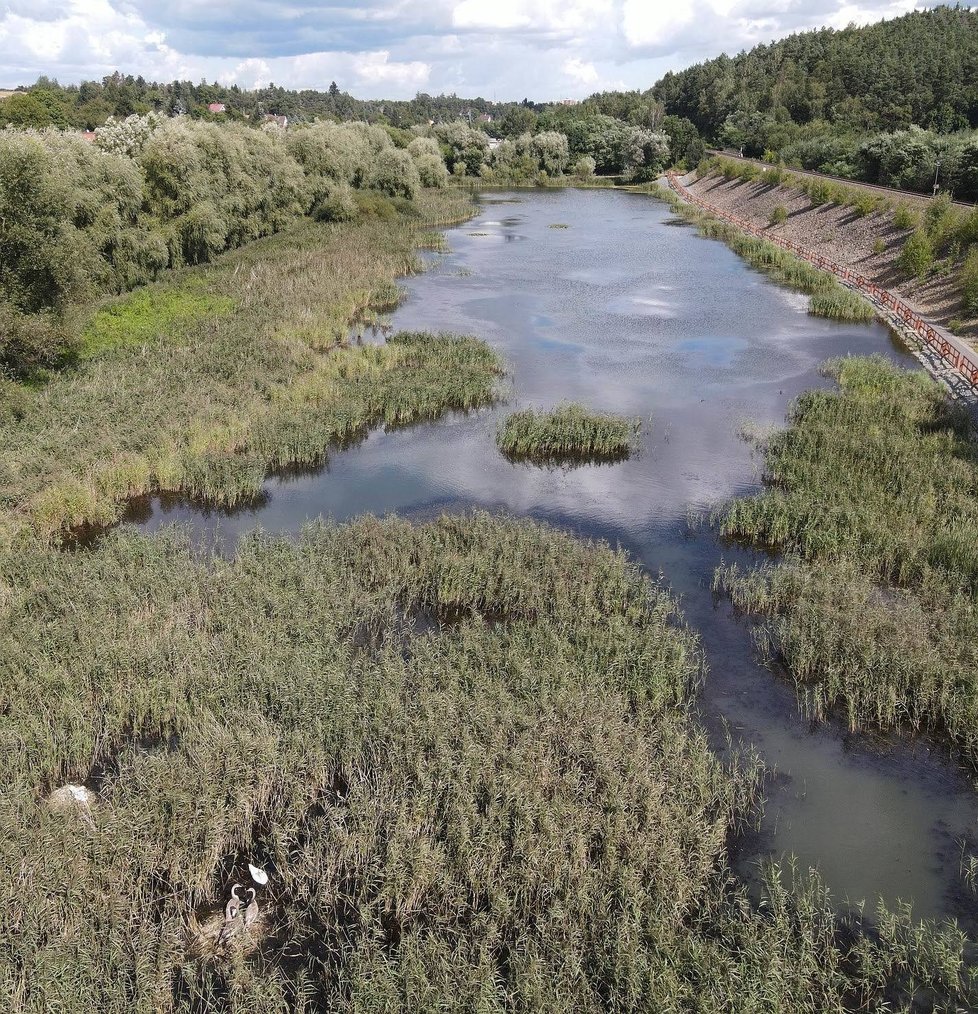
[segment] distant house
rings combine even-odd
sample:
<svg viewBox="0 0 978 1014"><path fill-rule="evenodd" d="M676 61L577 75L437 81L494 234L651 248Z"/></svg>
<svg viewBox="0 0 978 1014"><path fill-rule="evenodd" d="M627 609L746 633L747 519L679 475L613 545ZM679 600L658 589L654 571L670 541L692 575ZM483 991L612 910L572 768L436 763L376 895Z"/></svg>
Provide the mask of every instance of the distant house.
<svg viewBox="0 0 978 1014"><path fill-rule="evenodd" d="M90 142L94 142L97 136L95 131L84 130L79 132L80 136L85 140Z"/></svg>
<svg viewBox="0 0 978 1014"><path fill-rule="evenodd" d="M561 100L561 104L565 106L573 106L578 104L578 100L570 98L566 98Z"/></svg>
<svg viewBox="0 0 978 1014"><path fill-rule="evenodd" d="M282 128L286 128L288 125L288 118L286 115L266 114L263 121L267 124L274 124Z"/></svg>
<svg viewBox="0 0 978 1014"><path fill-rule="evenodd" d="M482 123L489 123L493 122L493 116L487 113L481 113L477 118L477 122Z"/></svg>
<svg viewBox="0 0 978 1014"><path fill-rule="evenodd" d="M224 103L217 102L213 102L207 105L208 111L215 114L221 114L225 112L226 108Z"/></svg>

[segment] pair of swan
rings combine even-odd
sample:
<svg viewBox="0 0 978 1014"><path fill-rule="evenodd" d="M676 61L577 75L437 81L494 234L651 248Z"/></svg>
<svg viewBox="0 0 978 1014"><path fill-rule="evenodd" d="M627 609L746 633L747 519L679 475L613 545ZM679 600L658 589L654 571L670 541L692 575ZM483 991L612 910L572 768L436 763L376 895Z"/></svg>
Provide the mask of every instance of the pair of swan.
<svg viewBox="0 0 978 1014"><path fill-rule="evenodd" d="M241 885L236 882L231 889L231 896L225 907L225 922L218 940L218 947L225 945L240 927L240 916L243 900L240 895ZM246 892L248 898L243 915L243 925L247 930L255 923L259 915L259 907L257 901L257 891L252 887L247 887Z"/></svg>

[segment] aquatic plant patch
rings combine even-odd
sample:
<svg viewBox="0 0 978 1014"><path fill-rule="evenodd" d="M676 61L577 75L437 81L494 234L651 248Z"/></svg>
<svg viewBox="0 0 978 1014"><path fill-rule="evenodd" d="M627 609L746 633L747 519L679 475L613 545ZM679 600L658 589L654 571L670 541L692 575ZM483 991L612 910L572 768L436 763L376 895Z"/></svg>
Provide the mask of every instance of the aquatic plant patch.
<svg viewBox="0 0 978 1014"><path fill-rule="evenodd" d="M590 411L582 405L570 404L545 412L528 409L513 413L507 417L497 433L497 444L503 453L514 460L556 461L619 460L628 457L636 445L640 428L640 421L610 414Z"/></svg>
<svg viewBox="0 0 978 1014"><path fill-rule="evenodd" d="M784 563L746 572L733 568L721 571L716 579L742 607L765 617L764 648L786 662L811 713L817 716L840 707L853 728L872 726L932 730L949 735L972 762L978 761L978 628L975 597L978 586L978 453L967 411L950 403L942 389L922 371L902 371L883 359L851 358L828 364L841 390L808 392L799 399L786 430L770 438L765 458L766 491L734 502L719 515L723 534L782 549L790 555Z"/></svg>

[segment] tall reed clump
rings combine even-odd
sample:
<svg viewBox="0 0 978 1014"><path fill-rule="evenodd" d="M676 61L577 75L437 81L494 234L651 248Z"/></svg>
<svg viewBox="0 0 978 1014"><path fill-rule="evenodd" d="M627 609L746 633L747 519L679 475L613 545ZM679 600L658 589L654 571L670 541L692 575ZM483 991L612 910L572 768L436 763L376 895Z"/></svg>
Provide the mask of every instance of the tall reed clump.
<svg viewBox="0 0 978 1014"><path fill-rule="evenodd" d="M113 302L94 314L84 331L88 358L39 387L13 384L0 387L0 533L25 527L52 535L81 524L112 524L126 498L155 489L181 491L229 504L256 494L270 466L322 460L331 445L354 439L372 425L398 425L454 408L467 408L490 401L502 365L485 344L468 338L411 335L379 347L350 345L350 325L397 300L396 278L420 267L414 244L441 214L455 217L464 211L461 195L438 192L421 195L415 204L420 214L356 223L305 223Z"/></svg>
<svg viewBox="0 0 978 1014"><path fill-rule="evenodd" d="M544 413L528 409L509 414L497 433L497 445L506 456L515 460L556 461L620 460L628 457L636 444L640 428L640 421L606 413L593 412L578 404L568 404Z"/></svg>
<svg viewBox="0 0 978 1014"><path fill-rule="evenodd" d="M920 371L905 372L880 359L844 359L829 366L840 385L840 392L813 391L800 398L786 431L772 438L766 453L766 491L731 503L720 516L722 533L786 551L786 562L751 572L724 570L717 579L742 607L766 616L766 647L787 663L811 712L818 717L838 706L853 726L903 727L947 733L973 763L978 763L978 482L978 455L967 413L949 403L940 387Z"/></svg>
<svg viewBox="0 0 978 1014"><path fill-rule="evenodd" d="M878 934L839 923L818 884L795 891L772 874L758 915L725 863L727 842L757 796L759 771L747 758L722 767L694 718L701 654L667 594L614 551L542 527L478 514L417 526L395 519L309 526L296 540L254 535L228 557L204 558L177 530L150 537L116 531L91 551L65 554L41 543L0 549L3 701L0 830L0 985L10 1014L241 1011L521 1011L527 1014L667 1010L820 1014L906 1001L919 986L950 1007L975 1000L959 930L914 924L906 913L880 913ZM221 941L224 906L234 882L249 882L249 862L267 871L257 920ZM48 794L67 783L89 790L88 800L55 812Z"/></svg>

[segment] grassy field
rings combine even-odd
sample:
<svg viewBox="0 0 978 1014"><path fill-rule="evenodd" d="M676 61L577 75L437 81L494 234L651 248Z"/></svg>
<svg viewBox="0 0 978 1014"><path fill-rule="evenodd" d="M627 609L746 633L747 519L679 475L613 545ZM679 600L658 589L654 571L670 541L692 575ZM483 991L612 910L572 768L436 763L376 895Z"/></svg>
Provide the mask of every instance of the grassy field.
<svg viewBox="0 0 978 1014"><path fill-rule="evenodd" d="M640 189L669 203L678 215L695 226L701 235L722 240L753 267L765 272L776 282L809 294L809 312L813 315L843 321L868 322L874 318L875 312L871 304L862 296L840 284L831 273L820 269L775 244L748 234L693 205L686 203L667 187L651 184Z"/></svg>
<svg viewBox="0 0 978 1014"><path fill-rule="evenodd" d="M497 432L497 446L510 459L544 462L603 460L619 460L628 457L636 441L639 425L638 421L606 413L593 412L580 405L568 404L547 412L539 412L529 409L511 413Z"/></svg>
<svg viewBox="0 0 978 1014"><path fill-rule="evenodd" d="M13 1013L52 1011L451 1011L594 1012L620 1011L817 1012L874 1008L920 984L946 999L974 999L957 931L913 926L903 914L883 914L873 936L839 923L817 885L793 894L773 879L760 914L734 884L725 860L727 842L757 793L757 766L745 759L726 769L712 755L692 714L702 666L696 638L678 621L669 597L616 552L531 524L478 515L415 526L397 519L308 528L298 539L252 537L229 559L203 557L178 533L112 532L95 550L69 553L44 545L2 552L0 823L0 987ZM221 945L222 909L234 882L246 880L248 861L268 871L257 921ZM90 803L53 813L44 798L65 782L89 788Z"/></svg>
<svg viewBox="0 0 978 1014"><path fill-rule="evenodd" d="M323 460L329 444L351 440L373 424L402 424L453 408L469 408L490 401L501 364L483 343L469 339L405 336L382 347L350 345L350 329L357 321L394 308L399 298L395 278L419 268L415 247L435 224L463 220L473 209L467 194L435 192L419 198L417 213L339 225L306 223L225 256L210 266L183 271L95 311L84 333L85 360L75 369L54 374L45 384L30 386L0 380L0 539L28 529L49 536L84 524L109 525L127 497L156 489L182 491L228 504L255 494L269 468L283 464Z"/></svg>
<svg viewBox="0 0 978 1014"><path fill-rule="evenodd" d="M722 571L717 578L740 606L769 618L764 628L767 649L787 662L812 713L819 716L834 706L842 709L854 729L870 725L947 733L973 763L978 763L978 624L975 605L978 586L978 453L966 413L948 402L941 388L920 371L904 372L879 359L844 359L828 367L839 382L840 392L812 391L800 398L786 431L773 437L767 447L765 473L770 487L760 495L734 502L722 513L723 533L787 551L787 561L752 572Z"/></svg>

